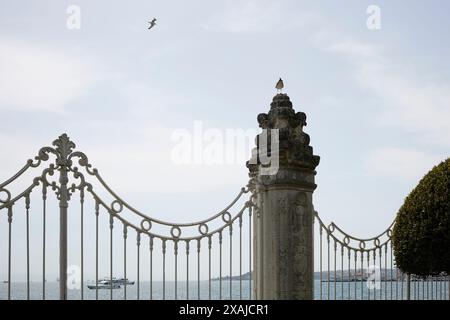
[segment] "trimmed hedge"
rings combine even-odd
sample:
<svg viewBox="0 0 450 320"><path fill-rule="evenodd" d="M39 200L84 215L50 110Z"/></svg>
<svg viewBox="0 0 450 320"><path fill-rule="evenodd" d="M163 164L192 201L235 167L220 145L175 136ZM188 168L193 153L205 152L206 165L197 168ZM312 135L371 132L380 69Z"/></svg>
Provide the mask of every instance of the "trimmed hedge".
<svg viewBox="0 0 450 320"><path fill-rule="evenodd" d="M408 196L398 212L392 235L392 243L395 257L398 268L404 272L420 276L437 275L443 272L450 274L450 158L435 167L425 176Z"/></svg>

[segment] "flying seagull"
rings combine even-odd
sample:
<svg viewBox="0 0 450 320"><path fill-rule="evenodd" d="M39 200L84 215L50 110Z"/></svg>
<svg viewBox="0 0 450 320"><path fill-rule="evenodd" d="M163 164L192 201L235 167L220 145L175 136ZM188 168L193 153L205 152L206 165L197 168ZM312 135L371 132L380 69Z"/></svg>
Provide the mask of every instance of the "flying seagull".
<svg viewBox="0 0 450 320"><path fill-rule="evenodd" d="M147 22L151 25L147 28L149 29L153 28L156 24L156 20L158 19L154 18L152 19L154 20Z"/></svg>
<svg viewBox="0 0 450 320"><path fill-rule="evenodd" d="M280 78L277 83L275 87L277 90L277 91L281 93L281 91L284 87L284 84L282 79Z"/></svg>

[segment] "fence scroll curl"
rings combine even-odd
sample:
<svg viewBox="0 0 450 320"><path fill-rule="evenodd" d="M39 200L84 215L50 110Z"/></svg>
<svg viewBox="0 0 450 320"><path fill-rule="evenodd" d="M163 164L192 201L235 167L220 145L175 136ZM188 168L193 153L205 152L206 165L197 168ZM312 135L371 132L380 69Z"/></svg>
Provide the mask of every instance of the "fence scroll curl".
<svg viewBox="0 0 450 320"><path fill-rule="evenodd" d="M193 222L174 223L155 218L136 209L115 193L89 161L87 155L80 151L75 151L76 146L65 133L53 142L52 147L42 147L35 158L29 160L15 175L0 184L0 218L4 212L8 218L7 299L12 299L13 282L11 277L13 273L12 251L13 231L13 217L15 205L21 201L25 201L26 215L26 239L27 243L26 260L27 265L26 298L31 299L30 284L30 233L29 214L31 206L30 195L35 189L40 188L41 207L37 210L42 212L42 224L40 228L42 239L42 289L40 298L46 299L46 256L49 254L46 249L47 217L49 213L47 201L52 190L59 204L60 227L59 232L59 283L60 299L67 299L67 230L68 226L67 218L72 198L76 194L80 226L78 247L81 272L81 286L78 298L85 299L85 262L86 251L93 249L92 242L87 249L85 231L86 219L94 217L95 223L95 298L98 299L101 286L99 275L99 254L104 245L99 238L99 216L104 214L108 216L109 242L109 295L113 298L113 280L117 267L117 259L121 259L123 263L120 271L123 275L123 298L127 300L127 290L132 284L127 283L127 273L131 264L136 268L136 290L133 298L141 299L142 248L144 237L147 238L147 271L149 287L145 290L149 299L158 298L166 300L169 282L171 286L171 299L186 298L206 299L217 298L252 298L251 280L243 278L243 274L252 270L252 261L251 220L255 201L249 186L242 188L233 200L222 210L206 219ZM44 168L22 191L15 192L9 187L31 169ZM126 259L130 232L135 233L135 253L136 261L131 262ZM121 232L123 254L118 254L116 229ZM154 268L159 268L158 273L163 278L158 280L158 288L155 287ZM166 275L168 267L172 268L170 281L166 281ZM179 272L182 257L185 271ZM88 200L92 202L92 210L86 208ZM166 262L170 253L171 265Z"/></svg>

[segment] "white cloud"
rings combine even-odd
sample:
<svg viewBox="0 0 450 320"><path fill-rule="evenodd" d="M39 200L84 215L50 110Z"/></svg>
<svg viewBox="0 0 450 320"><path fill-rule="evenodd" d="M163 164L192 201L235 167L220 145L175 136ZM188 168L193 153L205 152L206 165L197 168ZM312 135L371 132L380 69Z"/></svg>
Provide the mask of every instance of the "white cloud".
<svg viewBox="0 0 450 320"><path fill-rule="evenodd" d="M337 43L333 43L326 48L327 50L343 54L344 54L356 60L352 60L357 63L370 64L385 62L381 55L380 48L375 48L373 45L369 44L352 41L344 41Z"/></svg>
<svg viewBox="0 0 450 320"><path fill-rule="evenodd" d="M365 165L368 172L374 176L382 176L398 178L416 181L426 174L430 169L444 159L442 159L438 156L430 154L413 149L407 149L388 147L378 149L371 153L367 159Z"/></svg>
<svg viewBox="0 0 450 320"><path fill-rule="evenodd" d="M186 97L183 93L163 88L156 83L150 82L135 82L129 81L120 86L121 93L127 102L127 108L137 113L142 114L149 113L156 117L161 116L163 112L173 108L180 108L187 106L192 105L193 101L193 97ZM156 110L160 110L157 113Z"/></svg>
<svg viewBox="0 0 450 320"><path fill-rule="evenodd" d="M345 41L327 46L327 50L341 54L352 62L355 68L354 77L357 83L363 88L374 94L380 101L380 113L376 123L382 126L394 126L404 129L408 134L416 132L417 136L412 136L408 143L418 143L450 147L450 85L445 83L439 84L426 82L418 75L402 66L401 62L390 60L382 48L370 44L353 41ZM366 157L366 168L371 174L417 181L442 159L440 156L415 149L388 147L375 150Z"/></svg>
<svg viewBox="0 0 450 320"><path fill-rule="evenodd" d="M0 39L0 108L6 108L18 110L37 110L60 111L69 102L84 93L89 86L95 81L94 73L91 65L78 57L51 49L7 39Z"/></svg>
<svg viewBox="0 0 450 320"><path fill-rule="evenodd" d="M207 29L217 29L235 33L252 33L274 31L282 31L306 25L320 18L316 14L305 11L300 12L291 9L281 3L276 3L272 1L262 1L248 0L246 1L232 1L219 13L213 16L204 26Z"/></svg>
<svg viewBox="0 0 450 320"><path fill-rule="evenodd" d="M114 141L113 143L92 146L80 147L85 151L93 165L100 170L101 175L110 186L119 193L130 192L141 192L176 193L205 192L227 188L233 188L237 190L247 182L247 170L244 162L235 164L219 164L215 165L201 164L182 165L174 163L171 153L176 143L170 139L174 129L154 123L143 129L136 129L136 138L126 143Z"/></svg>
<svg viewBox="0 0 450 320"><path fill-rule="evenodd" d="M372 45L354 41L339 42L327 46L326 50L339 53L350 59L355 66L355 79L360 86L371 91L383 104L378 122L383 125L399 126L407 131L421 134L422 142L445 146L450 146L450 83L433 83L424 81L425 76L415 74L400 62L390 60L381 48Z"/></svg>

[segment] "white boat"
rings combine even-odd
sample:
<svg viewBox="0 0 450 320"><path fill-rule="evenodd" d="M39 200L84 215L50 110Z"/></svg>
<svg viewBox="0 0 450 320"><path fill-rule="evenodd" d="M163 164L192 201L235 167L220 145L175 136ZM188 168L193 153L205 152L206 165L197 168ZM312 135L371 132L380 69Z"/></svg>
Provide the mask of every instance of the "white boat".
<svg viewBox="0 0 450 320"><path fill-rule="evenodd" d="M134 285L135 281L131 281L127 278L120 278L118 279L114 277L110 278L111 277L105 277L101 280L110 281L114 284L123 285Z"/></svg>
<svg viewBox="0 0 450 320"><path fill-rule="evenodd" d="M100 280L96 286L96 284L86 286L90 289L119 289L121 288L119 284L112 282L108 280Z"/></svg>

